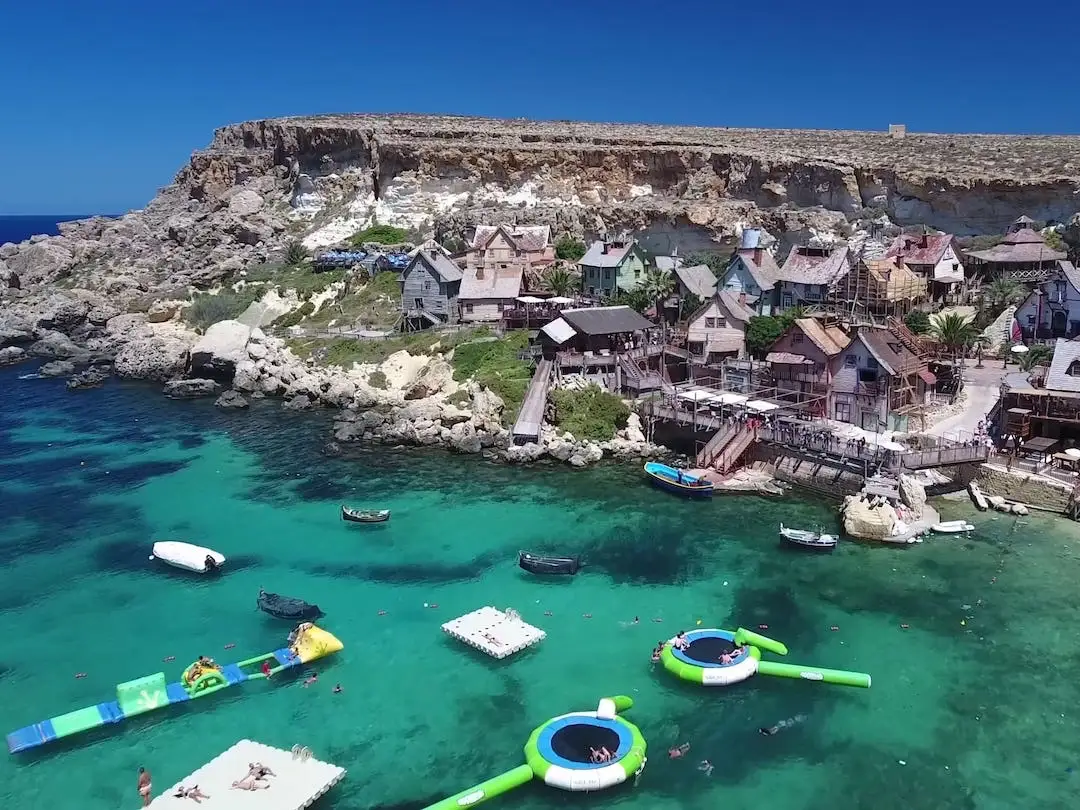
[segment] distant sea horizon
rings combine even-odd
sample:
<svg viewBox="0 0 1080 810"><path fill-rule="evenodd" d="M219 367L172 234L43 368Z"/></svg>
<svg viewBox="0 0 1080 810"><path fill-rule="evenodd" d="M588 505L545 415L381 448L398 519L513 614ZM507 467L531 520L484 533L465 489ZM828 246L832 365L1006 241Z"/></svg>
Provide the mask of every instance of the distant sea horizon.
<svg viewBox="0 0 1080 810"><path fill-rule="evenodd" d="M59 223L88 218L94 216L115 216L112 214L38 214L16 215L0 215L0 245L9 242L18 243L26 240L35 235L59 235Z"/></svg>

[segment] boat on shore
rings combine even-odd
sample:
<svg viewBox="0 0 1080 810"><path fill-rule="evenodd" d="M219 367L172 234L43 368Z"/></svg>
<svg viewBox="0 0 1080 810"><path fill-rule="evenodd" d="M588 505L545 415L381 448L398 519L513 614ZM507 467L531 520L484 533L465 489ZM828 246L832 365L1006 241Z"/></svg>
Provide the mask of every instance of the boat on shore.
<svg viewBox="0 0 1080 810"><path fill-rule="evenodd" d="M344 521L363 523L377 523L389 521L391 510L357 510L341 505L341 516Z"/></svg>
<svg viewBox="0 0 1080 810"><path fill-rule="evenodd" d="M303 621L311 622L324 617L325 613L317 606L302 600L260 590L257 600L257 608L274 617L298 622Z"/></svg>
<svg viewBox="0 0 1080 810"><path fill-rule="evenodd" d="M931 530L936 533L951 534L973 531L976 527L964 520L953 520L932 525Z"/></svg>
<svg viewBox="0 0 1080 810"><path fill-rule="evenodd" d="M838 545L838 536L822 533L817 533L809 531L787 528L781 523L779 530L780 535L786 543L797 547L821 551L831 551Z"/></svg>
<svg viewBox="0 0 1080 810"><path fill-rule="evenodd" d="M226 558L218 552L211 549L179 541L160 541L153 544L150 560L158 559L170 566L195 573L206 574L217 573L225 562Z"/></svg>
<svg viewBox="0 0 1080 810"><path fill-rule="evenodd" d="M532 573L542 575L574 575L582 568L580 557L569 557L537 555L524 551L519 551L519 566L523 569Z"/></svg>
<svg viewBox="0 0 1080 810"><path fill-rule="evenodd" d="M666 491L692 498L707 498L712 496L714 492L714 484L701 477L691 475L683 471L658 462L649 462L644 465L644 470L651 483L655 486Z"/></svg>

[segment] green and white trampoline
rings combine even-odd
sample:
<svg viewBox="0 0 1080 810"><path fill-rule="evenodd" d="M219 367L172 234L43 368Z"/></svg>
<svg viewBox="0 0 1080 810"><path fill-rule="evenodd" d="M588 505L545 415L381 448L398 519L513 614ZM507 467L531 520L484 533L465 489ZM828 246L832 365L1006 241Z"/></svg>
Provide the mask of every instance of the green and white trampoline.
<svg viewBox="0 0 1080 810"><path fill-rule="evenodd" d="M510 790L536 778L553 787L574 792L598 791L616 786L641 773L647 761L645 740L638 727L617 714L633 706L631 698L623 696L601 699L596 711L568 713L551 719L533 731L524 748L526 763L476 786L430 806L425 810L448 810L473 806ZM610 760L595 762L593 753L602 749L610 753Z"/></svg>

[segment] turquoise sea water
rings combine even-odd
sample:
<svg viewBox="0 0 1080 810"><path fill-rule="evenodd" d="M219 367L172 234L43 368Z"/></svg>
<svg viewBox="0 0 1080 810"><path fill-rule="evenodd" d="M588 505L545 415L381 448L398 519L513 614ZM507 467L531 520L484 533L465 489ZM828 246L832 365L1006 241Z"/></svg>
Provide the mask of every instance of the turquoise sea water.
<svg viewBox="0 0 1080 810"><path fill-rule="evenodd" d="M968 517L979 527L972 540L940 539L906 549L845 544L833 555L794 554L776 545L776 524L835 526L834 510L820 501L734 497L693 505L648 488L634 468L513 468L442 453L372 449L345 460L323 455L329 416L284 414L274 402L240 413L162 399L155 388L111 383L101 390L68 394L56 380L18 379L24 368L0 370L0 559L5 569L0 601L0 732L110 698L116 683L163 669L172 681L197 654L235 661L279 647L289 626L253 610L259 586L319 603L328 615L321 623L344 641L345 651L316 665L321 680L309 689L293 678L244 684L208 699L0 762L0 796L9 807L136 808L135 769L145 764L160 792L244 736L287 748L298 742L350 772L320 808L418 808L519 764L529 731L556 713L592 709L602 695L625 693L637 701L629 715L651 744L649 763L637 786L581 797L531 784L487 806L523 809L575 806L636 808L995 808L1075 806L1080 782L1078 740L1080 640L1076 591L1080 543L1071 525L1039 516L1022 519L971 514L965 504L946 502L945 518ZM648 656L656 641L700 620L707 625L759 627L789 645L791 662L871 672L874 688L861 690L759 676L733 689L695 689L654 670ZM443 636L440 623L486 604L515 608L549 633L539 648L498 663ZM202 543L230 557L221 580L190 578L148 563L151 542L165 537ZM590 566L572 581L539 581L515 567L518 549L582 553ZM345 525L337 517L341 503L394 509L392 522L376 527ZM768 739L755 729L800 714L805 721ZM666 748L686 741L692 746L686 759L668 760ZM710 778L695 769L703 757L716 765Z"/></svg>

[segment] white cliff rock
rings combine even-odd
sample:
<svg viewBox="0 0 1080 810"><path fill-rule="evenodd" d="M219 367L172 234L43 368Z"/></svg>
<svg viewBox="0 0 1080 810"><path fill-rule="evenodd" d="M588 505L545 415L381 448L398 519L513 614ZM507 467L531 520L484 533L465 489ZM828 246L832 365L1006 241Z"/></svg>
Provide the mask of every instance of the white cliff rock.
<svg viewBox="0 0 1080 810"><path fill-rule="evenodd" d="M178 335L157 335L152 333L135 337L121 347L114 360L114 371L118 376L127 378L166 381L183 375L187 366L188 354L191 342Z"/></svg>
<svg viewBox="0 0 1080 810"><path fill-rule="evenodd" d="M236 364L248 358L246 346L252 331L249 327L235 320L226 320L214 324L208 328L203 336L192 346L190 362L192 374L231 380L235 373Z"/></svg>
<svg viewBox="0 0 1080 810"><path fill-rule="evenodd" d="M882 540L891 536L897 521L895 510L889 505L872 506L865 500L857 496L849 496L844 500L843 513L843 522L846 533L859 539Z"/></svg>

